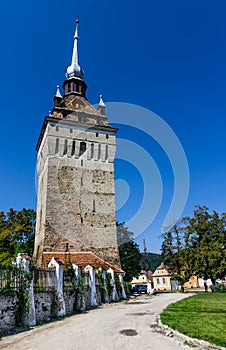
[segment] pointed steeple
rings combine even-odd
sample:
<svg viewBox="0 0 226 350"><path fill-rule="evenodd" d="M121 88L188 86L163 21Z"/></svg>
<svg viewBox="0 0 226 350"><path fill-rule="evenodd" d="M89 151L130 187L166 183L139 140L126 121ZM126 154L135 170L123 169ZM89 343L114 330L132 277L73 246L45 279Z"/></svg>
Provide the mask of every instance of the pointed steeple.
<svg viewBox="0 0 226 350"><path fill-rule="evenodd" d="M77 18L76 23L76 27L74 37L74 41L73 52L72 56L71 65L67 68L66 75L67 80L63 83L64 95L68 95L72 94L81 96L86 98L86 90L87 86L83 79L84 73L83 69L81 68L79 64L78 51L78 27L79 21Z"/></svg>
<svg viewBox="0 0 226 350"><path fill-rule="evenodd" d="M99 101L98 108L97 108L99 112L103 115L105 115L105 110L106 106L102 98L102 95L100 95L100 100Z"/></svg>
<svg viewBox="0 0 226 350"><path fill-rule="evenodd" d="M61 102L63 98L60 92L60 89L58 84L57 87L55 95L53 100L54 102L54 106L56 106L60 105Z"/></svg>
<svg viewBox="0 0 226 350"><path fill-rule="evenodd" d="M74 36L74 44L72 58L71 64L67 69L66 75L67 79L69 79L75 77L82 79L84 75L84 71L82 69L79 65L78 50L78 27L79 21L77 18L76 23L76 28Z"/></svg>
<svg viewBox="0 0 226 350"><path fill-rule="evenodd" d="M59 97L62 98L62 96L60 90L59 85L57 85L56 94L55 92L55 97Z"/></svg>

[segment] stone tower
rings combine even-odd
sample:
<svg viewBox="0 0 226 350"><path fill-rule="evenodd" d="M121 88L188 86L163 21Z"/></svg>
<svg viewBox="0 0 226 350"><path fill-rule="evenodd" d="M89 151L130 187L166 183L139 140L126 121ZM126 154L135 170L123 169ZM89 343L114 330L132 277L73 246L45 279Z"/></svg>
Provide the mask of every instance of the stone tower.
<svg viewBox="0 0 226 350"><path fill-rule="evenodd" d="M37 145L38 200L37 205L37 216L34 255L38 265L42 265L43 252L84 252L90 251L106 261L120 267L116 230L114 175L114 159L116 147L115 135L117 130L109 124L105 115L105 105L101 96L98 108L94 108L86 99L86 90L87 86L83 79L84 72L79 64L78 55L78 19L74 37L74 44L71 65L67 68L66 79L63 84L64 93L62 97L58 86L54 99L54 107L49 116L45 117Z"/></svg>

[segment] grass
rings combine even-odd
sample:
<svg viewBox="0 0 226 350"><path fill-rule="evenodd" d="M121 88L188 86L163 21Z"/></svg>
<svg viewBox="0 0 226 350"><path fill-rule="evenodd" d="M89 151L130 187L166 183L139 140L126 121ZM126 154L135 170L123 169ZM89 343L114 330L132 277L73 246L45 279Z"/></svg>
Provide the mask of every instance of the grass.
<svg viewBox="0 0 226 350"><path fill-rule="evenodd" d="M205 340L211 343L219 346L226 347L226 293L201 293L182 300L170 305L164 310L160 316L162 323L190 337Z"/></svg>

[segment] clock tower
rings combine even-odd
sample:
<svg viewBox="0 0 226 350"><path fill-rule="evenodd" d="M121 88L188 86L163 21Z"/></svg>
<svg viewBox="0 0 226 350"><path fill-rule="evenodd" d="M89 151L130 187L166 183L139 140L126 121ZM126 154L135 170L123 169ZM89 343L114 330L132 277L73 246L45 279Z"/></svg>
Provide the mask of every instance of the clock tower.
<svg viewBox="0 0 226 350"><path fill-rule="evenodd" d="M34 254L38 267L43 265L43 253L50 252L92 252L104 260L116 266L120 266L116 229L114 174L114 159L116 148L115 134L118 130L110 125L105 114L105 105L101 96L98 108L94 108L88 101L86 97L87 86L83 78L85 73L79 64L78 53L78 19L74 37L74 44L71 64L66 70L66 79L63 84L63 92L62 96L58 85L54 99L54 106L49 116L45 117L38 141L37 148L38 195L37 206L37 216Z"/></svg>

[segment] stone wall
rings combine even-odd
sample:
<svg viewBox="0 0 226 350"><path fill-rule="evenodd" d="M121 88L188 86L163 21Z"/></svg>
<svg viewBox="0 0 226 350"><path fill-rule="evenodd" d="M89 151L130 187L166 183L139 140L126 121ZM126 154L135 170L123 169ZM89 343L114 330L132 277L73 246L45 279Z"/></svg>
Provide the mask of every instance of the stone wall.
<svg viewBox="0 0 226 350"><path fill-rule="evenodd" d="M76 292L77 291L69 290L64 292L64 299L65 303L66 315L70 315L76 312L77 311L79 311L79 306L77 300L78 302L78 296Z"/></svg>
<svg viewBox="0 0 226 350"><path fill-rule="evenodd" d="M0 289L0 335L17 327L28 327L50 321L53 318L70 315L76 312L82 312L101 305L101 303L113 301L119 301L120 290L124 288L118 282L123 283L122 275L115 275L114 271L110 268L106 271L101 268L95 270L91 265L87 265L81 274L80 268L72 263L72 270L68 270L64 271L64 266L52 258L51 263L55 268L55 270L47 269L45 274L38 270L41 274L34 273L33 281L28 281L16 291L12 289L9 293ZM54 277L55 283L53 287L50 277ZM22 257L20 262L27 263L26 259ZM121 295L122 298L126 298L126 295ZM41 280L36 277L41 275ZM25 266L28 273L28 266ZM119 291L116 290L119 285ZM47 284L47 280L51 283Z"/></svg>
<svg viewBox="0 0 226 350"><path fill-rule="evenodd" d="M14 329L17 326L21 326L22 320L18 319L19 323L17 325L17 312L19 304L18 298L15 292L13 293L8 293L0 294L0 334L3 334ZM36 322L37 324L41 324L49 321L57 317L57 306L56 293L53 291L46 291L44 292L35 292L34 295ZM71 315L77 312L88 310L92 308L91 301L91 290L89 286L84 287L83 295L79 294L75 291L71 290L65 291L63 295L65 303L66 316ZM97 286L97 306L104 302L103 297L101 301L101 288Z"/></svg>
<svg viewBox="0 0 226 350"><path fill-rule="evenodd" d="M35 310L36 316L36 321L38 324L46 322L50 320L51 318L56 316L55 308L54 303L54 296L55 298L54 292L37 292L39 293L34 293Z"/></svg>
<svg viewBox="0 0 226 350"><path fill-rule="evenodd" d="M0 294L0 333L5 332L14 328L15 328L16 324L16 311L18 307L18 300L17 296L13 293L3 293L5 294Z"/></svg>

